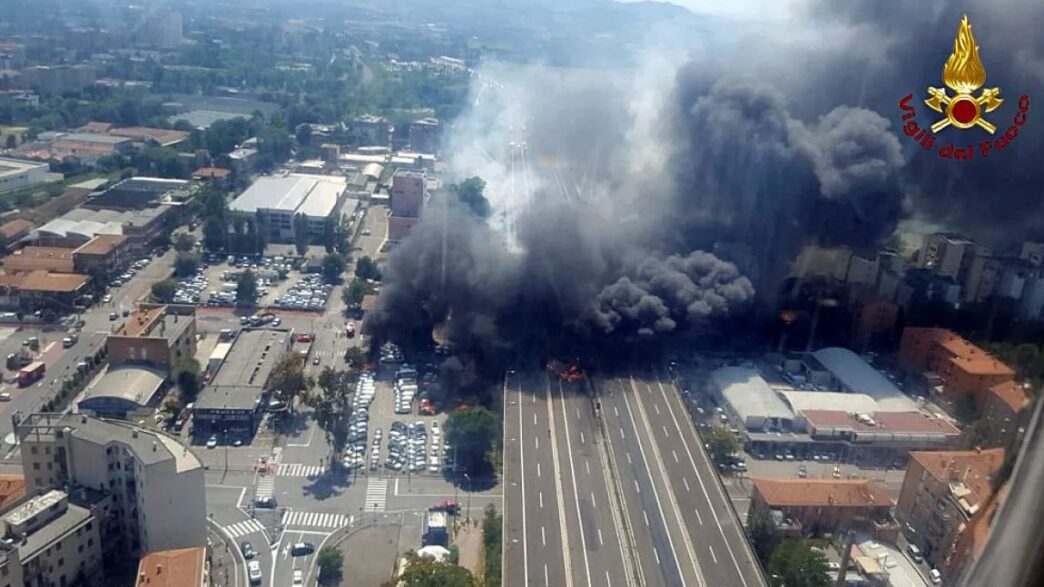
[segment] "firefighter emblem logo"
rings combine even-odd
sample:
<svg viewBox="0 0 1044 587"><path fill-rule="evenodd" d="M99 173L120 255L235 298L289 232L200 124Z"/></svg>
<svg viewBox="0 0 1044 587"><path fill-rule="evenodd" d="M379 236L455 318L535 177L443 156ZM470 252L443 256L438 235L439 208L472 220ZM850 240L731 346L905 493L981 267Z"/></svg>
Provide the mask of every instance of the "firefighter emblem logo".
<svg viewBox="0 0 1044 587"><path fill-rule="evenodd" d="M964 15L959 26L952 51L943 68L942 77L945 88L928 87L929 98L924 101L931 108L937 112L944 113L946 117L930 125L932 132L936 133L949 126L966 129L977 126L992 134L996 131L996 126L983 118L983 114L991 112L1000 106L1003 102L999 97L1001 91L999 87L985 88L976 97L975 92L986 83L986 71L979 57L979 47L975 41L969 19ZM952 90L956 95L950 95L946 88Z"/></svg>

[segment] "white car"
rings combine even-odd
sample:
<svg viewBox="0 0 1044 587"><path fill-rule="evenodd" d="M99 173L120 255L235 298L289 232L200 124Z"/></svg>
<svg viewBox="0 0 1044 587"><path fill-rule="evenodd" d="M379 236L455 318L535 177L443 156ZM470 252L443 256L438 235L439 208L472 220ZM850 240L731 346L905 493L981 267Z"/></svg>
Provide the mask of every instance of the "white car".
<svg viewBox="0 0 1044 587"><path fill-rule="evenodd" d="M303 576L303 572L299 569L293 571L292 587L303 587L304 583Z"/></svg>
<svg viewBox="0 0 1044 587"><path fill-rule="evenodd" d="M254 585L260 584L262 580L262 573L260 563L256 560L252 560L247 563L249 582Z"/></svg>

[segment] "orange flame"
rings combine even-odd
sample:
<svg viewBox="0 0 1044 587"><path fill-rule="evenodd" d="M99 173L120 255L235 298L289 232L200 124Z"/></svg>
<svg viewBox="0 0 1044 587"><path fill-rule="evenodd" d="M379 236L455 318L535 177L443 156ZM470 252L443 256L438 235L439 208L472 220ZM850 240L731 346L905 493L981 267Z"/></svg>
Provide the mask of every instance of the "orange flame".
<svg viewBox="0 0 1044 587"><path fill-rule="evenodd" d="M983 85L986 79L986 72L979 56L979 48L974 39L969 19L964 14L956 36L953 50L944 67L942 76L944 83L950 88L958 93L969 94Z"/></svg>

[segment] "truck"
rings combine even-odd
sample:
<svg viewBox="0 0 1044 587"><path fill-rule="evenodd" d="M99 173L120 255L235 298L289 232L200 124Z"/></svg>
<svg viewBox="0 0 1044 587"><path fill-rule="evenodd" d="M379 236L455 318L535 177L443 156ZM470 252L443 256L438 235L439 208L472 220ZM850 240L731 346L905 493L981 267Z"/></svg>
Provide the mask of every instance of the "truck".
<svg viewBox="0 0 1044 587"><path fill-rule="evenodd" d="M18 377L18 385L21 387L26 387L41 379L44 375L46 371L46 364L40 361L36 361L20 369Z"/></svg>

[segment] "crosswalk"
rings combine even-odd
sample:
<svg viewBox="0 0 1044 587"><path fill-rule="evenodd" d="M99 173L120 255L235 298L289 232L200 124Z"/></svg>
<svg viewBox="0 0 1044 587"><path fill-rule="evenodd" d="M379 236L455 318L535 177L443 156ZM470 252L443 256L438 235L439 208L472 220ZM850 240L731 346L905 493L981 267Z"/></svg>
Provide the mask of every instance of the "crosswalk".
<svg viewBox="0 0 1044 587"><path fill-rule="evenodd" d="M264 527L257 519L250 519L223 527L231 537L235 538L256 532L260 532L263 531Z"/></svg>
<svg viewBox="0 0 1044 587"><path fill-rule="evenodd" d="M322 475L324 467L317 465L310 465L286 463L278 463L277 475L293 477L310 477Z"/></svg>
<svg viewBox="0 0 1044 587"><path fill-rule="evenodd" d="M379 479L369 476L367 484L364 511L371 512L384 512L386 503L388 479Z"/></svg>
<svg viewBox="0 0 1044 587"><path fill-rule="evenodd" d="M263 476L258 479L255 497L256 500L266 499L272 496L274 489L274 478L270 476Z"/></svg>
<svg viewBox="0 0 1044 587"><path fill-rule="evenodd" d="M288 528L292 526L304 527L339 528L349 525L349 516L341 514L294 511L290 511L285 514L283 520L284 526Z"/></svg>

